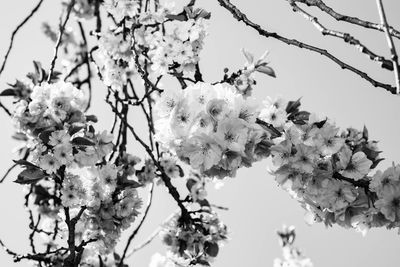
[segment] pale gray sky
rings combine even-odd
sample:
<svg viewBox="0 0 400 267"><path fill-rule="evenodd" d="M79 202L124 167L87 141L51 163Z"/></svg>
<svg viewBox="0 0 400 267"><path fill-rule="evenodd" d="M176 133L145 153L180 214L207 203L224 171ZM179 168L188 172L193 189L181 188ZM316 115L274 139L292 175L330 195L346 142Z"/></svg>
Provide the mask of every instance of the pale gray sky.
<svg viewBox="0 0 400 267"><path fill-rule="evenodd" d="M367 124L372 139L380 140L379 145L386 159L379 168L388 167L392 161L400 162L400 151L399 98L371 85L348 71L342 70L330 61L310 52L286 45L275 40L262 38L253 30L234 20L228 12L219 6L216 0L197 1L212 13L210 31L202 57L201 65L206 81L220 80L224 66L234 70L242 66L244 59L239 50L244 47L260 56L267 48L270 52L269 59L277 74L277 79L260 76L254 93L257 98L280 95L287 99L301 98L305 109L333 118L342 129L349 126L360 128ZM230 211L220 212L221 217L231 230L231 239L221 251L213 267L245 266L256 267L272 266L273 259L281 255L275 232L284 223L297 226L298 244L313 261L316 267L373 267L377 266L394 267L399 266L400 254L400 244L397 232L380 229L371 230L365 238L354 231L336 227L326 229L322 224L310 226L305 224L301 207L277 186L272 176L267 173L268 161L264 161L249 169L240 170L236 178L227 180L225 186L217 191L209 187L209 200L219 205L230 206ZM232 0L254 21L271 30L333 51L343 60L371 73L372 77L387 82L393 82L392 74L370 61L340 40L322 36L312 25L297 14L293 13L285 0ZM54 25L58 20L60 1L45 1L41 10L18 35L6 69L0 79L0 89L5 88L7 82L14 82L15 78L21 78L32 69L32 60L38 60L48 67L53 53L51 43L41 34L40 27L42 21L48 21ZM13 250L27 252L29 248L28 239L27 215L22 206L23 195L21 186L11 182L17 173L13 172L7 181L0 186L0 238ZM5 52L11 32L34 5L33 1L14 0L5 2L0 10L1 58ZM141 243L175 208L173 202L163 187L156 189L154 203L147 223L141 230L134 245ZM389 58L384 33L361 29L342 23L338 23L329 17L321 16L320 22L340 30L353 32L371 48ZM340 11L373 21L378 21L378 14L374 0L330 0L325 2ZM16 157L11 151L18 144L10 140L14 130L11 121L0 112L1 132L0 173L4 172ZM105 95L105 88L96 82L94 90L95 97L92 112L100 118L97 129L110 128L111 113L102 101ZM164 252L161 242L157 240L127 261L137 267L146 267L153 252ZM399 2L395 0L384 0L389 22L400 29ZM25 262L13 265L11 258L1 250L0 255L0 266L30 266ZM130 145L131 153L142 155L135 145ZM137 118L136 124L144 123L143 118ZM317 10L311 9L315 15L321 15Z"/></svg>

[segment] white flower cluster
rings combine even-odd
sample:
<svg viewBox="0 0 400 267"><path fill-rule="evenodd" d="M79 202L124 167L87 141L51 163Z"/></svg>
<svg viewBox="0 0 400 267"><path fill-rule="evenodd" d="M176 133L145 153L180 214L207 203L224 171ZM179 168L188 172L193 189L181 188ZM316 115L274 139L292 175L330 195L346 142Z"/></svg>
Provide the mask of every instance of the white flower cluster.
<svg viewBox="0 0 400 267"><path fill-rule="evenodd" d="M260 114L260 118L274 126L282 135L274 139L275 145L270 148L273 162L277 168L274 172L277 182L281 185L309 211L310 222L323 221L327 226L335 223L348 228L354 228L364 233L368 229L372 227L386 227L391 228L400 226L400 213L399 208L400 192L399 188L400 180L400 166L394 166L383 172L378 171L371 178L370 173L381 160L376 142L368 140L368 133L365 127L363 132L350 128L340 134L339 129L328 119L320 120L313 114L298 111L299 103L292 102L288 104L278 101L265 101L265 107ZM287 112L291 107L294 112Z"/></svg>
<svg viewBox="0 0 400 267"><path fill-rule="evenodd" d="M368 140L367 129L361 132L351 128L341 134L335 124L327 119L319 119L313 114L299 110L300 101L287 102L279 98L274 100L267 98L261 107L254 99L244 97L229 86L218 84L213 86L205 83L199 83L180 91L165 91L156 104L156 109L159 119L156 123L158 140L169 150L174 152L182 160L205 176L217 177L234 176L238 168L245 166L272 154L272 161L276 168L274 172L277 182L304 206L310 213L312 221L322 221L327 225L337 224L363 231L368 228L385 226L391 228L400 226L400 166L394 166L383 172L378 171L372 178L369 174L381 160L376 142ZM191 182L189 191L193 188L193 198L203 197L196 195L196 182Z"/></svg>
<svg viewBox="0 0 400 267"><path fill-rule="evenodd" d="M91 243L86 247L87 251L83 256L83 261L87 263L90 262L98 262L98 255L109 255L110 258L121 235L122 231L127 229L135 219L142 204L142 202L135 188L127 188L123 190L113 191L108 199L103 197L108 193L102 194L105 190L110 190L110 183L106 181L97 181L90 186L92 186L89 191L91 195L89 196L90 200L89 204L94 206L88 206L88 210L84 213L80 222L80 233L82 240L87 240L96 239L96 242ZM96 179L104 179L103 175ZM107 179L114 179L109 176Z"/></svg>
<svg viewBox="0 0 400 267"><path fill-rule="evenodd" d="M310 213L313 220L322 221L328 225L336 223L344 227L353 227L362 231L370 227L384 226L393 227L398 226L399 218L396 214L396 204L392 201L399 197L393 190L386 191L372 186L379 184L379 178L385 176L379 172L372 178L368 176L371 170L381 159L378 158L379 153L374 141L368 141L367 137L362 133L352 129L339 135L339 129L327 120L319 120L311 115L309 120L305 120L303 125L289 122L284 125L282 137L275 139L276 143L271 149L273 163L278 167L274 173L278 182L295 198L299 200ZM394 175L393 168L385 171L386 177L391 173L395 181L399 181L399 175Z"/></svg>
<svg viewBox="0 0 400 267"><path fill-rule="evenodd" d="M184 267L193 266L197 264L204 265L209 265L218 254L218 253L223 241L227 240L227 228L219 219L216 213L211 210L205 210L203 211L197 211L191 221L192 222L186 222L178 215L172 218L169 222L164 225L164 228L160 234L163 242L168 248L168 259L164 259L164 261L172 266L180 266ZM162 257L158 257L158 261L163 259ZM153 265L157 266L154 262Z"/></svg>
<svg viewBox="0 0 400 267"><path fill-rule="evenodd" d="M201 17L196 19L190 19L182 21L178 20L163 23L166 32L161 32L161 29L155 32L154 28L146 26L142 27L143 32L137 34L144 36L140 40L145 40L147 43L137 43L140 45L146 45L149 49L148 54L151 64L151 70L157 75L167 74L172 69L179 73L191 73L195 71L195 67L199 60L199 54L203 46L204 40L206 33L208 23L207 19Z"/></svg>
<svg viewBox="0 0 400 267"><path fill-rule="evenodd" d="M156 11L138 12L138 1L125 0L121 1L109 0L104 3L107 9L114 17L118 24L113 28L101 34L99 45L100 50L101 70L104 82L108 86L117 91L121 91L129 78L133 78L137 72L136 63L140 64L140 67L147 70L151 76L157 76L169 73L193 73L199 60L199 56L206 34L208 14L192 13L191 9L187 8L188 15L173 15L168 6L160 6ZM119 25L123 19L124 25ZM135 61L138 56L138 62Z"/></svg>
<svg viewBox="0 0 400 267"><path fill-rule="evenodd" d="M70 124L86 121L83 112L86 100L82 92L69 83L59 82L58 83L50 84L45 83L39 86L35 86L31 94L31 101L23 100L19 101L16 106L14 116L16 119L20 129L33 134L38 133L47 128L54 127L56 128L66 123Z"/></svg>
<svg viewBox="0 0 400 267"><path fill-rule="evenodd" d="M238 168L242 166L248 166L266 156L262 147L268 146L269 137L266 131L255 122L259 114L259 106L254 99L249 98L245 99L241 94L237 93L235 87L219 84L214 86L206 83L198 83L187 88L183 91L165 91L157 103L155 108L160 119L156 121L157 137L166 148L175 152L180 159L188 163L193 168L206 175L222 177L234 176Z"/></svg>
<svg viewBox="0 0 400 267"><path fill-rule="evenodd" d="M255 60L254 55L242 48L242 52L246 59L246 61L243 69L239 70L238 73L234 73L228 80L234 80L229 82L234 85L240 93L246 96L251 96L253 87L252 86L256 84L255 77L255 72L263 73L270 76L275 77L275 73L273 69L268 66L268 62L265 60L268 54L267 50L259 59Z"/></svg>
<svg viewBox="0 0 400 267"><path fill-rule="evenodd" d="M132 18L138 15L140 10L140 0L105 0L103 4L106 9L113 17L116 21L116 22L120 23L124 18Z"/></svg>
<svg viewBox="0 0 400 267"><path fill-rule="evenodd" d="M95 119L91 116L85 116L83 112L84 100L82 92L68 83L58 82L53 84L44 84L34 87L30 96L27 100L20 100L14 116L18 124L31 140L32 157L31 162L22 162L27 168L19 178L18 183L38 183L34 186L38 201L34 203L39 204L39 212L47 218L58 221L60 225L65 221L58 218L64 216L62 207L69 208L71 214L77 214L81 208L85 207L84 211L76 228L76 238L79 243L85 240L97 240L88 244L83 255L83 262L98 261L98 253L106 255L112 253L121 232L129 227L137 215L142 203L135 188L141 185L127 178L136 174L135 166L139 159L126 153L120 157L118 166L106 162L105 158L113 149L113 136L104 131L96 134L91 121ZM172 170L166 158L164 165ZM59 234L64 234L69 230L65 229ZM60 203L54 201L58 199Z"/></svg>
<svg viewBox="0 0 400 267"><path fill-rule="evenodd" d="M103 77L103 81L105 85L110 86L113 90L122 91L123 87L127 84L128 78L132 77L136 74L135 61L131 47L132 43L130 37L126 36L121 32L121 28L116 28L118 29L110 30L102 34L99 41L100 57L102 63L101 70Z"/></svg>
<svg viewBox="0 0 400 267"><path fill-rule="evenodd" d="M371 211L375 211L374 216L368 216L368 214L362 215L358 220L358 224L362 223L361 224L369 226L381 226L378 224L387 223L391 227L400 227L400 165L394 165L383 172L378 170L372 178L371 182L369 187L371 191L376 193L377 199L374 203L375 208ZM382 214L384 215L385 219L382 218Z"/></svg>

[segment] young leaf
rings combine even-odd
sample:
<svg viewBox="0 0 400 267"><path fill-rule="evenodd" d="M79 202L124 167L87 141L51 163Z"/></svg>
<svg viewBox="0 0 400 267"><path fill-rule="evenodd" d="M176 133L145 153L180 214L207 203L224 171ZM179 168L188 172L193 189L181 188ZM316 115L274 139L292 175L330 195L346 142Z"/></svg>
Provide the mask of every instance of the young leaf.
<svg viewBox="0 0 400 267"><path fill-rule="evenodd" d="M216 257L217 256L219 252L219 248L218 244L206 241L205 244L205 251L208 255L212 257Z"/></svg>
<svg viewBox="0 0 400 267"><path fill-rule="evenodd" d="M187 21L187 18L185 13L181 13L176 15L172 14L167 14L166 17L171 20L183 21Z"/></svg>
<svg viewBox="0 0 400 267"><path fill-rule="evenodd" d="M124 188L138 188L143 186L144 185L133 180L130 180L125 177L120 183L123 187Z"/></svg>
<svg viewBox="0 0 400 267"><path fill-rule="evenodd" d="M39 167L35 165L30 162L23 159L19 159L21 160L13 160L14 162L15 163L22 166L30 168L35 168L39 169Z"/></svg>
<svg viewBox="0 0 400 267"><path fill-rule="evenodd" d="M51 196L49 192L43 187L39 185L35 185L34 188L34 192L36 196L34 204L38 205L43 201L44 201L48 200Z"/></svg>
<svg viewBox="0 0 400 267"><path fill-rule="evenodd" d="M0 96L17 96L17 94L15 90L10 88L3 90L0 94Z"/></svg>
<svg viewBox="0 0 400 267"><path fill-rule="evenodd" d="M289 101L287 107L286 106L286 111L288 114L293 113L297 111L298 111L299 108L301 104L300 101L300 97L298 100L294 101Z"/></svg>
<svg viewBox="0 0 400 267"><path fill-rule="evenodd" d="M95 143L89 139L84 137L76 137L70 142L74 145L81 146L91 146L95 145Z"/></svg>
<svg viewBox="0 0 400 267"><path fill-rule="evenodd" d="M276 75L274 71L271 67L267 66L261 65L256 67L256 71L261 72L259 73L263 73L269 76L276 78Z"/></svg>
<svg viewBox="0 0 400 267"><path fill-rule="evenodd" d="M386 159L384 158L378 158L380 159L375 159L377 160L373 161L373 163L370 168L371 169L375 169L373 168L377 167L377 165L382 161Z"/></svg>
<svg viewBox="0 0 400 267"><path fill-rule="evenodd" d="M27 141L28 139L25 133L19 132L18 132L12 135L13 140L14 139L20 141Z"/></svg>
<svg viewBox="0 0 400 267"><path fill-rule="evenodd" d="M368 139L369 135L368 130L364 124L363 133L363 138L368 141Z"/></svg>
<svg viewBox="0 0 400 267"><path fill-rule="evenodd" d="M47 177L47 174L41 170L35 167L28 167L18 175L17 180L13 181L20 184L33 184L46 177Z"/></svg>
<svg viewBox="0 0 400 267"><path fill-rule="evenodd" d="M248 63L252 64L254 61L254 57L250 52L243 48L241 50L245 57Z"/></svg>
<svg viewBox="0 0 400 267"><path fill-rule="evenodd" d="M191 189L197 182L196 180L189 178L186 183L186 187L187 187L190 192L191 190Z"/></svg>
<svg viewBox="0 0 400 267"><path fill-rule="evenodd" d="M180 177L184 177L184 172L181 166L179 165L177 165L177 166L179 170L179 175Z"/></svg>
<svg viewBox="0 0 400 267"><path fill-rule="evenodd" d="M86 115L85 118L86 116L86 121L90 122L89 121L96 123L98 122L98 120L96 116L94 115Z"/></svg>
<svg viewBox="0 0 400 267"><path fill-rule="evenodd" d="M81 123L74 123L69 129L69 133L71 136L77 133L86 127L85 124Z"/></svg>
<svg viewBox="0 0 400 267"><path fill-rule="evenodd" d="M208 200L204 199L203 200L199 200L197 201L200 205L202 207L210 207L210 202L209 204Z"/></svg>

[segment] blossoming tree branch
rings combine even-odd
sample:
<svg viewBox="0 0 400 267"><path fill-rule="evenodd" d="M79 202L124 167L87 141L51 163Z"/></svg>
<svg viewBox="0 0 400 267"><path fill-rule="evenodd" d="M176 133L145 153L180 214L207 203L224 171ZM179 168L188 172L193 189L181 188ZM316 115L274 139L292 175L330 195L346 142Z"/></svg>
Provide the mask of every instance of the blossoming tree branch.
<svg viewBox="0 0 400 267"><path fill-rule="evenodd" d="M15 261L28 260L38 266L124 266L127 258L159 235L168 249L167 255L155 254L150 266L210 266L228 236L227 226L219 219L217 210L223 208L213 204L211 199L207 199L206 184L215 180L229 180L241 168L270 157L275 167L271 172L279 185L305 209L311 222L321 222L328 226L335 224L364 232L373 227L400 228L400 164L384 170L376 170L381 159L376 141L370 139L367 129L339 129L332 120L303 110L299 100L289 101L279 98L270 98L260 101L251 96L257 75L276 76L266 59L267 53L258 58L243 48L246 65L234 72L226 70L220 81L204 81L200 66L200 53L206 39L211 13L197 7L193 0L180 10L159 0L65 0L58 28L43 23L43 32L55 43L51 62L33 62L34 70L1 92L0 97L13 97L13 107L0 106L16 124L16 132L13 138L23 142L17 158L1 180L2 183L16 166L23 168L15 180L25 189L25 206L29 212L31 254L19 254L0 240L0 244ZM393 38L400 38L400 32L389 26L381 0L376 1L382 22L375 23L339 14L320 0L288 0L290 7L311 22L322 34L341 39L378 63L384 70L394 72L394 86L373 79L366 73L344 62L326 50L268 31L252 21L228 0L217 1L237 19L264 36L320 54L372 84L395 94L399 93L399 67ZM373 30L384 31L392 57L388 59L378 55L349 34L327 28L299 4L316 7L337 19ZM177 210L161 224L160 229L140 246L132 249L131 244L147 218L155 186L164 187L177 205ZM90 113L94 80L102 81L105 99L114 117L111 129L97 129L96 122L103 119ZM274 266L311 266L311 262L293 247L294 229L287 228L280 232L285 259L276 261ZM41 7L41 0L14 31L0 70L1 76L11 52L15 35ZM122 252L115 249L120 237L136 221ZM132 110L143 113L148 125L132 124ZM134 141L145 150L145 155L137 155L126 146ZM161 84L165 78L177 79L179 86L166 88ZM174 184L174 179L185 179L187 191L179 191ZM38 250L35 234L41 234L45 250ZM137 193L139 187L148 187L148 197ZM147 135L141 136L137 131L147 128Z"/></svg>

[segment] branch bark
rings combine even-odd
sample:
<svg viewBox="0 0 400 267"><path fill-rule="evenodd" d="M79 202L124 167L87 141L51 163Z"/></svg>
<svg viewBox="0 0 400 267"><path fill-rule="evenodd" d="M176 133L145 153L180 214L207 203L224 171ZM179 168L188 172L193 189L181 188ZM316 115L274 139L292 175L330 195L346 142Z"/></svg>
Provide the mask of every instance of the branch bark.
<svg viewBox="0 0 400 267"><path fill-rule="evenodd" d="M301 8L297 5L295 0L287 0L293 9L294 12L298 12L300 14L306 19L310 21L315 27L316 29L320 31L323 36L327 35L341 39L345 42L353 46L359 51L365 54L370 59L377 62L381 63L381 67L388 70L392 71L394 69L392 61L387 59L382 56L378 55L373 52L352 35L348 33L332 30L327 28L319 22L318 18L310 14Z"/></svg>
<svg viewBox="0 0 400 267"><path fill-rule="evenodd" d="M44 0L40 0L37 5L33 8L29 15L20 23L12 33L9 46L4 58L3 62L0 69L0 76L4 70L8 57L12 49L15 36L20 29L27 23L38 10L42 4Z"/></svg>
<svg viewBox="0 0 400 267"><path fill-rule="evenodd" d="M387 42L391 53L391 58L394 68L394 72L396 87L396 94L400 94L400 83L399 70L398 57L397 53L392 37L390 33L390 29L386 16L383 5L382 0L376 0L377 5L381 22L384 28L385 33Z"/></svg>
<svg viewBox="0 0 400 267"><path fill-rule="evenodd" d="M341 21L360 26L365 28L377 30L383 32L385 31L383 26L380 24L360 19L356 17L349 16L341 14L337 12L332 8L331 7L326 5L322 0L295 0L295 2L299 2L307 5L308 6L312 6L316 7L338 21ZM392 27L390 27L389 30L390 34L395 37L399 39L400 39L400 32Z"/></svg>
<svg viewBox="0 0 400 267"><path fill-rule="evenodd" d="M126 258L127 252L132 241L139 231L145 220L147 216L151 206L153 197L154 189L154 183L152 183L149 190L149 195L145 210L141 220L138 225L129 237L127 243L125 247L119 263L118 266L123 266L124 259Z"/></svg>
<svg viewBox="0 0 400 267"><path fill-rule="evenodd" d="M301 48L317 53L329 59L340 66L342 69L346 69L356 74L370 83L375 87L380 87L388 91L393 94L396 94L396 88L388 84L377 81L372 78L366 73L342 61L333 55L329 53L326 49L319 48L299 41L295 39L290 39L280 35L275 32L270 32L264 29L259 25L255 23L248 19L246 15L243 13L234 5L228 0L217 0L221 6L228 10L233 16L236 20L241 21L246 25L252 28L258 32L262 36L269 38L271 37L288 45L292 45Z"/></svg>

